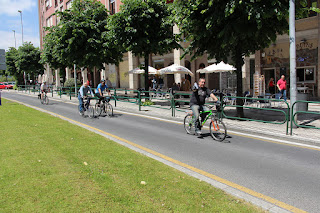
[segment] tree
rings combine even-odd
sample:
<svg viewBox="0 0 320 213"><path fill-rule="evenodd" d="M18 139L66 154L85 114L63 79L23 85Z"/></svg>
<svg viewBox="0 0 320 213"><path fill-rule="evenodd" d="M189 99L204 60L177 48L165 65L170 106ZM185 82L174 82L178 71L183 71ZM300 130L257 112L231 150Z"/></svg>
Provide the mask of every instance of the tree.
<svg viewBox="0 0 320 213"><path fill-rule="evenodd" d="M148 76L149 54L158 54L162 55L170 51L175 48L180 48L177 42L177 37L173 33L174 22L172 12L167 4L165 0L123 0L123 5L121 5L121 11L112 16L108 25L111 32L110 35L117 45L121 45L126 51L132 51L134 55L144 58L145 64L145 90L149 90Z"/></svg>
<svg viewBox="0 0 320 213"><path fill-rule="evenodd" d="M43 72L43 66L40 62L40 52L39 48L34 47L32 43L30 42L26 42L22 45L18 49L17 59L15 64L18 71L18 73L23 74L23 72L30 75L31 79L35 80L35 77Z"/></svg>
<svg viewBox="0 0 320 213"><path fill-rule="evenodd" d="M272 42L276 40L276 36L288 32L288 18L289 0L270 0L266 1L258 0L242 0L238 1L228 0L191 0L187 1L181 0L176 0L175 5L178 25L191 43L186 52L186 53L193 54L193 58L201 55L206 51L211 58L215 58L219 61L222 60L227 61L231 58L237 70L237 96L243 96L242 81L242 66L244 63L244 57L256 51L268 47ZM242 107L237 107L238 116L242 117L244 116ZM243 101L239 98L236 105L243 105Z"/></svg>
<svg viewBox="0 0 320 213"><path fill-rule="evenodd" d="M72 67L75 63L78 67L85 68L94 68L92 67L102 68L104 63L113 63L118 64L122 59L122 51L110 41L108 39L108 31L105 26L107 25L108 14L106 9L98 0L74 0L71 9L61 12L56 13L60 19L59 25L45 29L49 32L45 37L44 42L44 47L42 53L42 62L49 64L51 68L60 69L67 67Z"/></svg>
<svg viewBox="0 0 320 213"><path fill-rule="evenodd" d="M19 71L17 68L16 63L18 56L18 51L16 48L12 47L10 47L8 51L6 53L6 64L7 68L6 73L7 73L12 76L14 76L16 80L18 85L21 84L23 84L23 72Z"/></svg>

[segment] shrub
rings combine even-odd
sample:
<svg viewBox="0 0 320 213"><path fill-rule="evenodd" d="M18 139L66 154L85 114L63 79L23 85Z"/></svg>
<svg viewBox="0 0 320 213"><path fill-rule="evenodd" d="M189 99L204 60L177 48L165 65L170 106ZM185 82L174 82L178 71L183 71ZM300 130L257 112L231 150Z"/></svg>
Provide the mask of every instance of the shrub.
<svg viewBox="0 0 320 213"><path fill-rule="evenodd" d="M71 79L66 80L64 84L64 87L74 87L75 86L74 82L74 78L69 78ZM77 80L77 85L78 87L82 85L81 84L80 80Z"/></svg>
<svg viewBox="0 0 320 213"><path fill-rule="evenodd" d="M144 106L149 106L154 105L154 102L150 101L151 100L146 100L144 103L143 101L141 105Z"/></svg>

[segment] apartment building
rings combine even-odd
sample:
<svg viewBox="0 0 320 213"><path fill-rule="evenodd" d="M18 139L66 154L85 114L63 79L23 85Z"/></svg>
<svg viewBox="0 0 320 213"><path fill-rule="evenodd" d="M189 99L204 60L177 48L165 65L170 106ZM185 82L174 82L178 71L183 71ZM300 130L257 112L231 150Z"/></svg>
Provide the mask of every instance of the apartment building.
<svg viewBox="0 0 320 213"><path fill-rule="evenodd" d="M320 92L320 75L319 71L320 63L319 57L320 21L320 15L315 13L310 13L308 17L302 19L296 20L297 64L297 83L302 92L309 93L311 98L319 98ZM289 51L289 39L288 35L277 36L276 42L264 49L256 52L255 54L245 58L245 64L243 67L243 83L244 91L249 91L254 95L254 73L258 74L263 77L266 86L264 92L268 92L268 82L270 78L274 78L276 82L283 73L289 82L290 76ZM192 83L198 80L199 77L206 77L207 85L210 89L219 89L221 84L222 89L231 91L236 89L236 75L233 73L222 73L222 81L219 80L219 74L199 74L195 72L199 69L203 68L215 62L215 60L208 60L206 55L192 61L190 56L186 56L184 59L180 60L180 56L183 54L182 50L173 50L164 56L152 55L148 64L158 69L168 66L174 63L185 66L193 72L195 76L183 75L179 74L173 75L156 76L163 79L166 88L170 88L174 82L178 83L184 77ZM86 69L81 71L77 70L77 79L84 81L90 80L91 86L96 86L101 78L109 78L115 87L135 89L144 87L144 76L136 74L128 74L128 71L133 69L144 63L144 59L136 57L131 52L124 54L123 60L118 67L108 63L103 70L92 70ZM73 0L39 0L40 39L43 46L43 38L45 34L43 27L47 27L58 24L59 19L52 14L57 11L62 11L71 7ZM121 0L99 0L113 14L120 10ZM48 66L45 73L50 83L54 83L58 86L60 78L57 71L52 71ZM320 0L308 0L308 6L318 6ZM66 78L73 76L73 70L66 68ZM186 47L188 44L184 41L181 45ZM178 28L174 27L174 32L178 32ZM167 0L168 4L174 1Z"/></svg>

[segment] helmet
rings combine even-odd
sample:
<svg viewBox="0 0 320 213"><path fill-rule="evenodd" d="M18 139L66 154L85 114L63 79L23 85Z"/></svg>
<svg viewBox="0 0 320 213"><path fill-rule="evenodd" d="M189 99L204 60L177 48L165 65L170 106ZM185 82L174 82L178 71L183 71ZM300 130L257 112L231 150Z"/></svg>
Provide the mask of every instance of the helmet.
<svg viewBox="0 0 320 213"><path fill-rule="evenodd" d="M101 82L105 82L105 80L103 78L100 82L103 83Z"/></svg>

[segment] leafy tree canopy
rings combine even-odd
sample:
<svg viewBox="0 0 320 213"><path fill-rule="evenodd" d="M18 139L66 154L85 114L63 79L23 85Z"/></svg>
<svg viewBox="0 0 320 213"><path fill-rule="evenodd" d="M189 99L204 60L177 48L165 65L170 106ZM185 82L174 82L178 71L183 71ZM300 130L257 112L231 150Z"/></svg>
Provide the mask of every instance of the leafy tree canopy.
<svg viewBox="0 0 320 213"><path fill-rule="evenodd" d="M117 64L122 58L122 53L119 49L112 41L108 41L108 32L105 26L107 25L108 14L106 9L98 0L74 0L71 9L61 12L56 12L60 19L59 25L46 29L48 33L45 38L42 62L47 62L54 68L71 67L75 64L80 67L93 67L102 68L104 63L113 63Z"/></svg>
<svg viewBox="0 0 320 213"><path fill-rule="evenodd" d="M39 62L40 60L40 52L39 48L34 47L32 43L30 42L25 42L23 45L18 48L18 54L16 64L17 70L19 70L19 72L25 72L34 76L39 74L43 72L43 65Z"/></svg>
<svg viewBox="0 0 320 213"><path fill-rule="evenodd" d="M9 75L17 77L18 73L19 74L16 66L16 62L18 57L18 50L16 48L12 47L10 47L8 51L7 51L5 56L6 58L6 66L7 68L6 73Z"/></svg>
<svg viewBox="0 0 320 213"><path fill-rule="evenodd" d="M271 0L267 1L259 0L242 0L238 1L230 0L189 0L191 1L176 0L176 13L178 16L178 24L181 28L187 39L191 41L190 46L187 51L189 53L195 52L194 57L201 55L206 51L214 58L226 61L230 54L233 58L250 54L267 46L276 39L277 34L282 34L288 31L288 12L289 0Z"/></svg>
<svg viewBox="0 0 320 213"><path fill-rule="evenodd" d="M123 5L121 5L121 11L112 16L108 26L111 31L111 38L116 41L118 45L122 45L126 51L131 51L138 56L145 56L152 53L161 55L167 53L175 48L179 48L176 35L174 35L172 30L174 25L173 16L170 9L165 0L123 0Z"/></svg>

